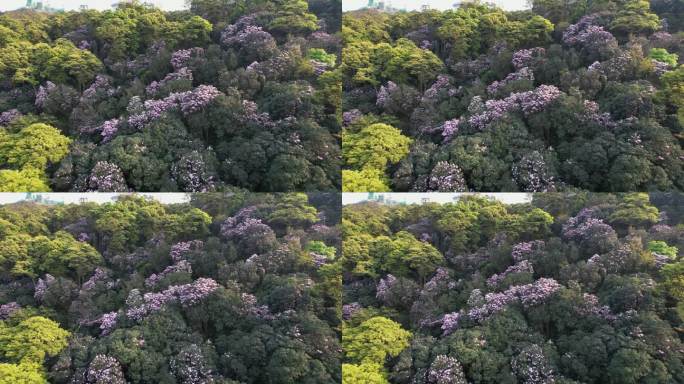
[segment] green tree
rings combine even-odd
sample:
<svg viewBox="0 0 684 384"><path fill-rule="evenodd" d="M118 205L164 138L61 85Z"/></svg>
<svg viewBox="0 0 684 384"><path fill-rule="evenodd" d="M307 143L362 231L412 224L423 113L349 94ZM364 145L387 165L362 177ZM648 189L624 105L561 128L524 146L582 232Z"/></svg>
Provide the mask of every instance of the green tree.
<svg viewBox="0 0 684 384"><path fill-rule="evenodd" d="M345 384L387 384L389 383L382 373L382 366L377 364L368 363L359 365L351 364L342 364L342 376L343 374L342 383Z"/></svg>
<svg viewBox="0 0 684 384"><path fill-rule="evenodd" d="M46 378L42 375L40 365L31 363L12 364L0 363L0 384L46 384L47 382Z"/></svg>
<svg viewBox="0 0 684 384"><path fill-rule="evenodd" d="M367 168L384 170L387 165L396 163L408 154L411 139L401 134L401 131L387 124L377 123L364 128L360 132L356 133L347 132L343 133L343 141L342 146L343 154L346 164L355 169L362 169Z"/></svg>
<svg viewBox="0 0 684 384"><path fill-rule="evenodd" d="M307 33L316 30L318 20L316 16L308 12L308 3L304 0L274 0L277 5L274 19L270 22L268 26L271 30L287 34Z"/></svg>
<svg viewBox="0 0 684 384"><path fill-rule="evenodd" d="M344 329L342 337L342 343L345 353L345 357L349 362L365 364L376 364L382 366L388 356L395 357L408 346L412 334L408 331L402 329L401 325L387 318L378 316L368 319L356 327L348 328Z"/></svg>
<svg viewBox="0 0 684 384"><path fill-rule="evenodd" d="M60 328L56 322L41 316L34 316L22 321L17 325L12 327L4 326L0 327L0 352L7 359L18 362L25 362L38 364L42 364L46 357L56 356L68 343L69 332Z"/></svg>
<svg viewBox="0 0 684 384"><path fill-rule="evenodd" d="M342 170L342 176L343 184L342 188L343 192L383 192L390 191L389 181L382 170L368 168L360 170Z"/></svg>
<svg viewBox="0 0 684 384"><path fill-rule="evenodd" d="M660 28L660 18L655 14L650 12L650 5L648 0L629 0L619 8L611 25L612 30L619 33L626 34L652 33Z"/></svg>
<svg viewBox="0 0 684 384"><path fill-rule="evenodd" d="M19 133L7 135L0 145L0 164L5 164L15 168L21 168L26 166L30 166L37 169L43 169L49 164L55 164L61 160L68 152L69 145L72 140L62 135L58 129L46 124L36 123L24 128Z"/></svg>
<svg viewBox="0 0 684 384"><path fill-rule="evenodd" d="M667 264L661 269L661 273L664 279L661 285L672 297L679 301L684 301L684 262L677 262L679 263Z"/></svg>
<svg viewBox="0 0 684 384"><path fill-rule="evenodd" d="M642 227L654 224L658 221L659 216L659 212L657 208L650 204L649 197L647 193L633 193L631 194L626 194L618 204L614 212L610 215L609 219L611 223L625 227Z"/></svg>
<svg viewBox="0 0 684 384"><path fill-rule="evenodd" d="M675 53L669 53L666 49L662 48L652 48L649 52L648 57L655 60L666 63L672 67L677 66L678 62L678 55Z"/></svg>
<svg viewBox="0 0 684 384"><path fill-rule="evenodd" d="M647 247L649 251L662 255L666 255L673 259L676 259L678 255L678 248L675 246L669 246L666 242L662 241L649 241Z"/></svg>

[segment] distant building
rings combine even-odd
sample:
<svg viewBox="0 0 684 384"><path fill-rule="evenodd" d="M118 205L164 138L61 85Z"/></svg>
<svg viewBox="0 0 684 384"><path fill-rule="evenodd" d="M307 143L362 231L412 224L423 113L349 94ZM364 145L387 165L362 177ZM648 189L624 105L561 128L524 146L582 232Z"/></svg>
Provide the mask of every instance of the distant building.
<svg viewBox="0 0 684 384"><path fill-rule="evenodd" d="M85 11L89 9L88 5L83 4L79 6L79 10L81 11Z"/></svg>
<svg viewBox="0 0 684 384"><path fill-rule="evenodd" d="M380 11L392 13L401 11L401 9L396 8L391 5L391 2L387 3L383 0L368 0L367 9L375 9Z"/></svg>
<svg viewBox="0 0 684 384"><path fill-rule="evenodd" d="M430 7L431 6L427 4L423 4L421 7L421 11L427 11L431 9Z"/></svg>
<svg viewBox="0 0 684 384"><path fill-rule="evenodd" d="M24 8L39 11L51 13L62 12L64 11L63 8L54 8L49 5L49 1L45 0L45 1L41 0L37 1L31 0L26 0L26 4Z"/></svg>
<svg viewBox="0 0 684 384"><path fill-rule="evenodd" d="M26 193L24 200L25 201L33 202L35 203L49 205L62 205L65 204L61 201L53 200L48 197L45 195L38 193Z"/></svg>

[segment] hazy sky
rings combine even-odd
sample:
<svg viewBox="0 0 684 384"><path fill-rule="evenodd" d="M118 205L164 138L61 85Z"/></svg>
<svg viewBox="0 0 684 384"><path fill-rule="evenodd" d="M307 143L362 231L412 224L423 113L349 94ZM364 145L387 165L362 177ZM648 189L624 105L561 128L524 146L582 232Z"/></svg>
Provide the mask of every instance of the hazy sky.
<svg viewBox="0 0 684 384"><path fill-rule="evenodd" d="M413 10L419 9L422 5L426 4L435 9L450 9L454 3L460 0L384 0L388 3L391 3L394 7L402 9ZM518 10L527 8L527 0L489 0L506 10ZM343 0L343 11L358 9L366 6L369 0Z"/></svg>
<svg viewBox="0 0 684 384"><path fill-rule="evenodd" d="M91 9L96 9L100 10L111 9L111 5L120 0L42 0L55 8L63 8L66 10L71 10L78 9L80 5L87 5ZM166 10L175 10L185 8L185 0L147 0ZM12 10L23 7L26 3L26 0L0 0L0 11ZM41 0L32 0L36 2Z"/></svg>
<svg viewBox="0 0 684 384"><path fill-rule="evenodd" d="M79 203L83 197L89 202L101 203L112 202L112 197L119 195L125 195L125 193L41 193L40 195L51 200L60 201L66 203ZM160 202L165 204L182 203L189 201L189 195L184 193L139 193L139 195L147 196L151 197ZM5 204L12 203L24 200L26 193L0 193L0 204Z"/></svg>
<svg viewBox="0 0 684 384"><path fill-rule="evenodd" d="M467 195L471 193L382 193L386 199L390 199L411 204L412 203L421 203L423 198L429 198L431 202L442 203L453 202L453 197L461 195ZM481 195L492 197L507 204L523 203L531 201L531 194L525 193L477 193ZM343 205L358 203L367 199L369 193L343 193Z"/></svg>

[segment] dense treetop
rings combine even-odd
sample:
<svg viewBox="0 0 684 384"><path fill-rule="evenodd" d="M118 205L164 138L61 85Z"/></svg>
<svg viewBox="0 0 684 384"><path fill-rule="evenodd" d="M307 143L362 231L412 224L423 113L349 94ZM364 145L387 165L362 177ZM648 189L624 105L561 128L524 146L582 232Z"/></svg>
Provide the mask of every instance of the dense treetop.
<svg viewBox="0 0 684 384"><path fill-rule="evenodd" d="M367 9L344 14L342 31L344 43L341 68L343 76L343 141L350 140L349 149L343 148L344 166L343 189L347 191L382 190L407 191L558 191L576 188L592 191L684 190L684 153L680 144L684 118L684 68L679 63L683 55L684 17L681 1L638 0L578 1L533 0L531 10L510 12L478 2L467 2L455 10L387 13ZM395 156L384 162L359 163L358 159L380 144ZM382 123L387 133L370 135L367 132ZM354 144L359 136L370 137L360 145ZM407 152L404 142L411 141Z"/></svg>
<svg viewBox="0 0 684 384"><path fill-rule="evenodd" d="M631 194L550 193L535 194L531 203L508 205L481 197L466 196L454 203L393 206L364 203L343 207L343 254L338 261L343 272L343 384L376 383L460 384L471 383L514 384L573 383L679 383L684 381L684 265L680 252L684 247L684 226L680 194Z"/></svg>
<svg viewBox="0 0 684 384"><path fill-rule="evenodd" d="M332 383L341 381L340 325L341 283L335 262L339 254L339 196L335 194L228 194L209 193L194 195L188 204L165 205L137 196L122 197L113 203L49 206L24 203L0 206L0 383L122 384L127 383L173 384Z"/></svg>
<svg viewBox="0 0 684 384"><path fill-rule="evenodd" d="M340 0L264 0L256 1L192 0L188 11L165 12L136 2L120 4L115 10L50 13L22 10L0 13L0 140L4 144L0 150L0 191L210 191L237 188L261 191L336 190L340 188L340 134L339 112L341 77L338 68L340 16ZM21 160L32 155L36 161L28 163Z"/></svg>

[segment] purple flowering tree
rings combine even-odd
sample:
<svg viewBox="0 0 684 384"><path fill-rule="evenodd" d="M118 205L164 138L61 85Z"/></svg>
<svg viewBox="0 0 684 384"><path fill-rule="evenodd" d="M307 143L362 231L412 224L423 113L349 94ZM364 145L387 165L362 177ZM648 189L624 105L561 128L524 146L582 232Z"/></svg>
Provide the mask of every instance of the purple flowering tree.
<svg viewBox="0 0 684 384"><path fill-rule="evenodd" d="M86 375L86 383L91 384L125 384L128 382L125 379L122 368L119 362L113 357L106 355L98 354L90 363Z"/></svg>
<svg viewBox="0 0 684 384"><path fill-rule="evenodd" d="M450 192L458 192L467 191L467 186L461 169L455 164L443 161L439 161L431 171L428 183L429 191Z"/></svg>
<svg viewBox="0 0 684 384"><path fill-rule="evenodd" d="M517 355L511 361L511 368L518 378L522 380L521 382L525 384L552 384L556 382L553 371L541 347L535 343L526 347Z"/></svg>
<svg viewBox="0 0 684 384"><path fill-rule="evenodd" d="M454 357L443 355L438 355L433 361L426 375L427 383L432 384L468 384L462 367L459 361Z"/></svg>
<svg viewBox="0 0 684 384"><path fill-rule="evenodd" d="M111 192L126 192L129 190L123 173L117 165L104 161L99 161L93 168L88 179L88 191Z"/></svg>

